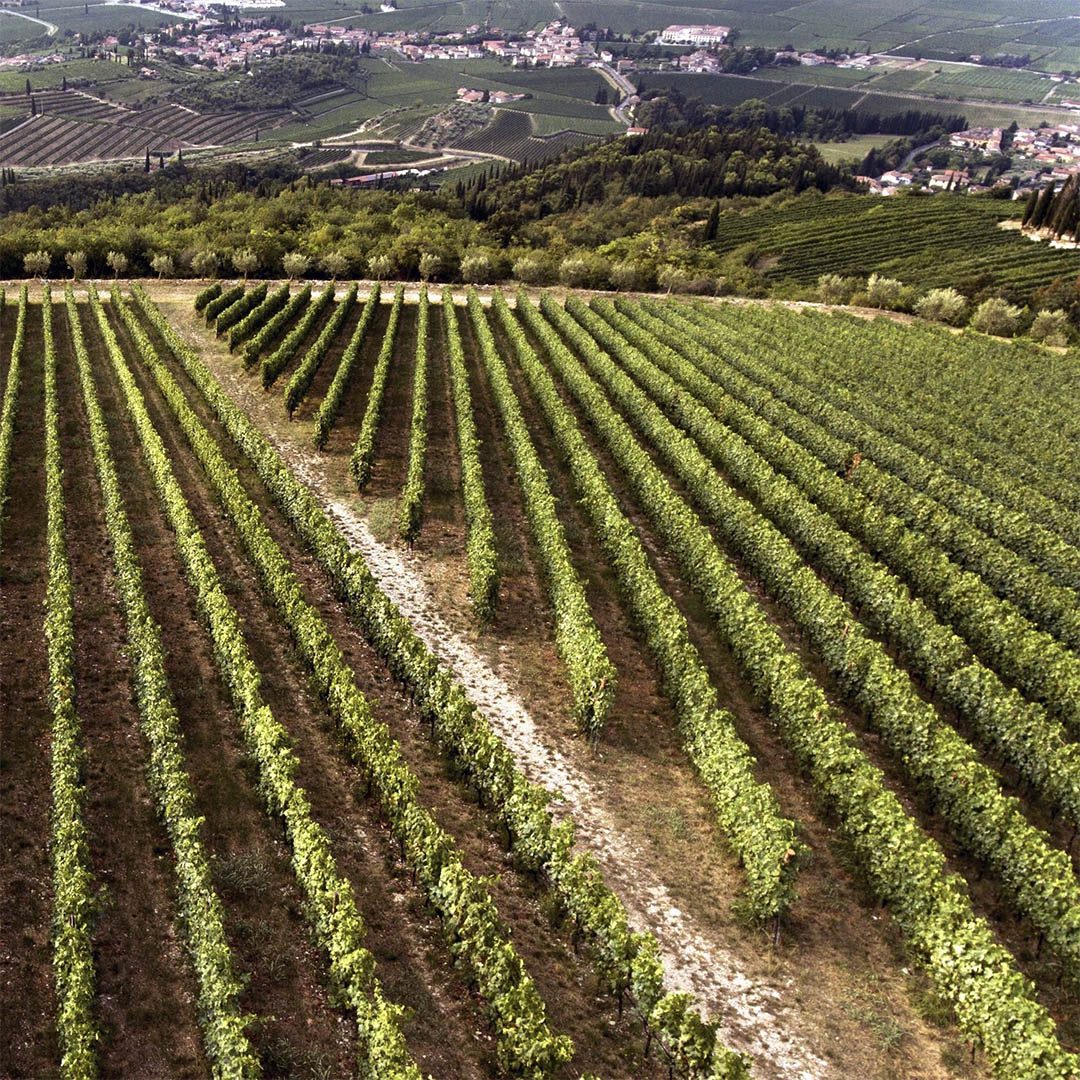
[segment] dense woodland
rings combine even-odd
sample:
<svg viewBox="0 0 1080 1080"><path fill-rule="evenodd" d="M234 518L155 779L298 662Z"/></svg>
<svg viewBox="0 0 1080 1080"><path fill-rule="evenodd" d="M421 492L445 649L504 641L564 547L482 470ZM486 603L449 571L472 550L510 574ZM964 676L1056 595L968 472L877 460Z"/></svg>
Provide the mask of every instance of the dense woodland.
<svg viewBox="0 0 1080 1080"><path fill-rule="evenodd" d="M720 197L772 195L779 191L798 193L812 187L822 191L853 186L847 170L824 162L815 146L797 143L762 126L739 122L724 127L710 126L683 131L651 129L648 133L615 139L571 153L560 160L532 170L526 166L501 175L496 185L479 182L460 192L470 215L481 220L490 219L501 235L511 236L521 222L586 206L616 202L628 197ZM750 118L744 112L739 121Z"/></svg>

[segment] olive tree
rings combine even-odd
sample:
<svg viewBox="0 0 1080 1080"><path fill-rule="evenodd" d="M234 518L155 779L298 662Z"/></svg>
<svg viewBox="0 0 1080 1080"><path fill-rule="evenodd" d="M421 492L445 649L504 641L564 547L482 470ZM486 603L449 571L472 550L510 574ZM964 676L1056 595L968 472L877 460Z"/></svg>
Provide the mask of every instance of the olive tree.
<svg viewBox="0 0 1080 1080"><path fill-rule="evenodd" d="M901 281L875 273L868 278L866 289L866 301L868 306L881 309L894 310L899 306L904 292L904 287Z"/></svg>
<svg viewBox="0 0 1080 1080"><path fill-rule="evenodd" d="M931 289L915 303L915 312L924 318L955 325L961 322L967 306L967 299L953 287Z"/></svg>
<svg viewBox="0 0 1080 1080"><path fill-rule="evenodd" d="M220 264L220 258L217 252L211 249L201 249L195 253L191 260L191 268L198 277L211 278L216 277Z"/></svg>
<svg viewBox="0 0 1080 1080"><path fill-rule="evenodd" d="M574 288L604 288L609 282L610 266L606 260L593 254L584 253L564 258L559 266L559 280L561 284Z"/></svg>
<svg viewBox="0 0 1080 1080"><path fill-rule="evenodd" d="M150 264L154 272L157 273L159 280L165 277L172 277L175 273L175 265L172 256L166 253L159 253L152 257Z"/></svg>
<svg viewBox="0 0 1080 1080"><path fill-rule="evenodd" d="M438 278L444 269L441 257L432 252L425 252L419 257L418 270L419 276L422 281L428 281Z"/></svg>
<svg viewBox="0 0 1080 1080"><path fill-rule="evenodd" d="M44 277L48 275L52 260L52 255L48 251L40 250L24 254L23 260L24 272L29 276Z"/></svg>
<svg viewBox="0 0 1080 1080"><path fill-rule="evenodd" d="M306 275L309 269L311 261L309 257L302 252L292 251L283 256L282 263L284 271L290 280Z"/></svg>
<svg viewBox="0 0 1080 1080"><path fill-rule="evenodd" d="M624 260L612 266L609 277L611 283L617 290L632 291L646 291L653 285L653 275L649 266L644 262L633 260Z"/></svg>
<svg viewBox="0 0 1080 1080"><path fill-rule="evenodd" d="M245 280L259 268L259 258L255 251L248 247L233 252L231 259L232 266Z"/></svg>
<svg viewBox="0 0 1080 1080"><path fill-rule="evenodd" d="M858 286L858 281L854 278L846 278L836 273L823 273L818 277L817 288L819 300L826 304L849 304Z"/></svg>
<svg viewBox="0 0 1080 1080"><path fill-rule="evenodd" d="M368 272L371 278L377 280L386 280L393 276L394 270L394 263L390 256L385 254L372 256L368 261Z"/></svg>
<svg viewBox="0 0 1080 1080"><path fill-rule="evenodd" d="M1064 347L1069 343L1070 327L1067 313L1061 309L1039 311L1035 316L1031 327L1028 333L1031 338L1046 345Z"/></svg>
<svg viewBox="0 0 1080 1080"><path fill-rule="evenodd" d="M476 250L468 253L462 258L460 271L463 282L474 284L487 284L495 280L497 276L497 270L496 261L490 253L482 250Z"/></svg>
<svg viewBox="0 0 1080 1080"><path fill-rule="evenodd" d="M70 251L65 254L65 262L71 273L72 280L76 280L84 277L87 269L88 261L86 253L82 251Z"/></svg>
<svg viewBox="0 0 1080 1080"><path fill-rule="evenodd" d="M535 254L524 254L513 263L512 270L514 278L524 284L533 285L545 284L549 283L550 275L549 267L543 258Z"/></svg>
<svg viewBox="0 0 1080 1080"><path fill-rule="evenodd" d="M1016 332L1023 313L1021 308L1010 304L1004 298L992 297L979 304L972 316L969 324L973 329L992 335L1007 337L1013 336Z"/></svg>
<svg viewBox="0 0 1080 1080"><path fill-rule="evenodd" d="M349 262L346 256L340 252L335 251L329 253L323 257L322 264L323 268L333 281L345 276L348 272L349 268Z"/></svg>
<svg viewBox="0 0 1080 1080"><path fill-rule="evenodd" d="M123 252L113 251L109 251L106 257L106 264L113 272L115 279L127 271L129 263L128 257Z"/></svg>

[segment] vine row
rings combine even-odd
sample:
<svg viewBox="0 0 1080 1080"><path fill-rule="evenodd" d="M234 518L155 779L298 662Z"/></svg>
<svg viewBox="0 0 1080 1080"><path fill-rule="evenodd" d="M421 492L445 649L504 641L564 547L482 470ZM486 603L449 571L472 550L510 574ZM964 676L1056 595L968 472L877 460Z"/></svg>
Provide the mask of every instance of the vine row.
<svg viewBox="0 0 1080 1080"><path fill-rule="evenodd" d="M350 467L358 488L362 491L370 480L374 460L375 442L380 421L384 396L394 349L404 296L404 286L398 285L395 291L389 320L375 365L358 437L350 457Z"/></svg>
<svg viewBox="0 0 1080 1080"><path fill-rule="evenodd" d="M375 972L375 960L364 945L365 929L350 881L339 872L326 831L313 819L306 792L294 781L298 763L285 728L267 706L260 690L261 676L251 658L238 613L226 595L199 528L173 472L170 459L95 291L91 289L90 300L130 417L162 507L174 531L174 541L188 581L211 636L220 674L234 704L249 751L260 774L260 787L272 811L282 819L291 846L296 877L306 897L305 909L316 937L329 956L332 979L358 1023L361 1065L376 1076L420 1080L420 1072L410 1057L400 1029L402 1010L386 1000Z"/></svg>
<svg viewBox="0 0 1080 1080"><path fill-rule="evenodd" d="M632 931L626 910L606 884L593 856L575 851L574 826L568 818L555 825L548 807L551 794L524 778L508 749L469 699L463 686L428 648L377 583L364 561L267 439L229 397L198 355L182 342L139 286L133 289L143 311L169 347L323 570L372 646L411 695L442 748L501 819L520 866L545 874L558 900L587 944L602 985L630 1004L667 1055L677 1076L698 1080L748 1080L747 1060L718 1040L716 1023L702 1019L685 993L666 993L659 944L651 934Z"/></svg>
<svg viewBox="0 0 1080 1080"><path fill-rule="evenodd" d="M124 503L73 292L69 287L66 294L68 321L88 425L121 607L124 615L140 725L149 749L148 777L157 810L171 842L175 863L178 903L187 951L194 968L198 990L198 1011L207 1056L216 1080L248 1080L262 1075L259 1060L245 1031L254 1018L241 1013L238 1004L244 983L234 972L232 952L226 935L223 906L213 884L210 862L202 841L202 821L184 761L184 742L166 671L161 631L149 608L131 526Z"/></svg>

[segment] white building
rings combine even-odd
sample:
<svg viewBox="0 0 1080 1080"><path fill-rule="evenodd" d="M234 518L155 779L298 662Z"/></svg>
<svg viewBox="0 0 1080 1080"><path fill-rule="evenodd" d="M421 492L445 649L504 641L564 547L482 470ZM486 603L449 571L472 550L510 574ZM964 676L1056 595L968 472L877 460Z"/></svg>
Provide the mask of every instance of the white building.
<svg viewBox="0 0 1080 1080"><path fill-rule="evenodd" d="M701 47L709 47L723 44L730 32L730 27L715 25L688 25L676 24L665 27L660 36L660 43L674 45L691 45Z"/></svg>

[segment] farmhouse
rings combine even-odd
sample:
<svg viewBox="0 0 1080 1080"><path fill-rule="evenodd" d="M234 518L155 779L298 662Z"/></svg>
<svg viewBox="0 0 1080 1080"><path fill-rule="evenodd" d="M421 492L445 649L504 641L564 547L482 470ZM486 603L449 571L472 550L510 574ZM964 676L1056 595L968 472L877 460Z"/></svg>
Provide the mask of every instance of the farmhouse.
<svg viewBox="0 0 1080 1080"><path fill-rule="evenodd" d="M978 149L991 154L997 154L1001 152L1002 128L973 128L967 130L955 132L950 136L950 145L956 148Z"/></svg>
<svg viewBox="0 0 1080 1080"><path fill-rule="evenodd" d="M944 170L931 174L928 185L931 189L940 190L956 190L968 184L970 178L964 170Z"/></svg>
<svg viewBox="0 0 1080 1080"><path fill-rule="evenodd" d="M667 26L661 33L660 38L661 43L672 45L688 45L709 47L723 44L730 33L730 27L715 25L692 25L675 24Z"/></svg>

